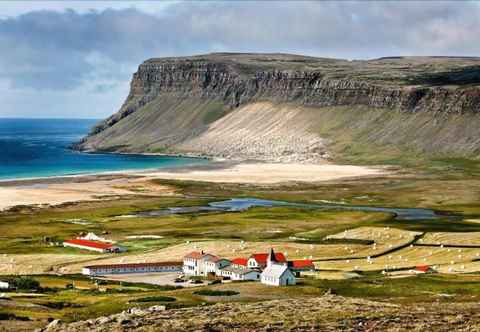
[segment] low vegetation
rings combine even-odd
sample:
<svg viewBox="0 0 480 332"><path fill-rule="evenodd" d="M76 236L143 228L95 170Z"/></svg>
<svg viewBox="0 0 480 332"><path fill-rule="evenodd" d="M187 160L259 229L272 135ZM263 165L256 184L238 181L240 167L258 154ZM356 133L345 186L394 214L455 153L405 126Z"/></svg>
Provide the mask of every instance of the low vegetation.
<svg viewBox="0 0 480 332"><path fill-rule="evenodd" d="M211 290L205 289L207 290L201 290L193 292L193 294L197 295L208 296L232 296L240 294L239 292L231 290L224 290L226 291L218 290Z"/></svg>
<svg viewBox="0 0 480 332"><path fill-rule="evenodd" d="M136 299L132 302L142 303L153 302L175 302L177 298L165 296L148 296L150 297L145 297Z"/></svg>
<svg viewBox="0 0 480 332"><path fill-rule="evenodd" d="M477 243L480 226L480 208L477 201L480 196L480 179L475 176L475 165L464 164L460 170L444 167L444 161L430 167L439 167L434 173L431 168L407 169L386 178L355 179L319 184L295 184L263 187L169 181L154 181L176 187L183 197L163 197L121 198L109 201L84 202L40 209L27 209L0 213L0 253L2 280L22 279L18 291L4 292L9 305L0 307L1 322L0 329L15 319L31 329L45 325L48 320L59 319L68 322L117 313L132 307L144 308L157 303L170 308L182 308L227 301L248 302L315 298L327 293L409 305L417 303L462 303L480 300L478 248L451 248L446 245L460 246ZM258 283L232 283L198 286L194 288L98 281L78 275L56 276L52 273L65 271L78 272L86 262L155 260L178 259L185 251L200 248L233 258L273 246L293 258L313 257L318 260L315 265L337 276L329 280L310 277L299 280L298 285L286 288L266 287ZM270 208L260 207L241 212L202 213L149 217L124 217L139 211L160 209L175 206L197 206L232 197L250 197L322 204L432 208L441 216L431 220L398 220L388 213L334 209L312 209L286 206ZM130 250L120 255L102 255L55 246L55 242L90 231L115 240ZM437 264L442 274L388 279L380 273L387 265L408 269L418 264ZM372 258L372 264L365 257L389 249L389 244L399 246L395 252ZM353 279L339 278L347 271L352 271L356 265L358 269ZM155 238L131 238L132 235L155 235ZM20 279L15 273L30 275L34 272L39 274ZM65 222L73 219L85 220L87 224ZM385 241L389 231L391 238Z"/></svg>

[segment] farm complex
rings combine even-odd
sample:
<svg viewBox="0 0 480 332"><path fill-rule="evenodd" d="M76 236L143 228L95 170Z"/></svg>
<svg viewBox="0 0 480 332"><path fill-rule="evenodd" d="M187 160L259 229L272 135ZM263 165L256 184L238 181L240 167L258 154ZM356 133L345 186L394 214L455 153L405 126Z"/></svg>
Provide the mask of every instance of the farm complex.
<svg viewBox="0 0 480 332"><path fill-rule="evenodd" d="M315 266L311 260L299 260L287 261L282 253L275 253L272 248L268 253L253 254L248 258L236 258L232 260L221 258L213 254L207 253L200 251L191 252L183 257L183 263L177 262L135 263L85 266L82 271L83 275L94 276L106 276L116 274L128 274L139 273L148 274L152 273L183 272L181 276L190 277L202 277L206 279L213 279L233 281L259 281L265 285L281 286L294 285L296 280L296 276L300 276L300 272L311 271L315 271ZM183 282L183 279L177 278L179 282Z"/></svg>

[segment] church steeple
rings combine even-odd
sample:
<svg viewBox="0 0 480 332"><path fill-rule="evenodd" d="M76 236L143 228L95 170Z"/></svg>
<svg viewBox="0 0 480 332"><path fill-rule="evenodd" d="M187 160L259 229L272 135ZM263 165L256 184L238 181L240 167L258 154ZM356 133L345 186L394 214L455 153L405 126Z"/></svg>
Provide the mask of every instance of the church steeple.
<svg viewBox="0 0 480 332"><path fill-rule="evenodd" d="M267 266L270 266L278 262L275 255L273 248L271 248L267 258Z"/></svg>

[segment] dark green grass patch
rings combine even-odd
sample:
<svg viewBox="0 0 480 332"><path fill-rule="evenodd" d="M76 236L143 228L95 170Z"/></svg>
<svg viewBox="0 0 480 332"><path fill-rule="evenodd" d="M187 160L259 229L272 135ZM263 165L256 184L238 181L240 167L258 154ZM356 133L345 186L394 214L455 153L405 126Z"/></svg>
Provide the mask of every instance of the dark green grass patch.
<svg viewBox="0 0 480 332"><path fill-rule="evenodd" d="M175 302L176 300L176 298L167 296L148 296L150 297L145 297L136 299L131 302L138 302L142 303L151 302Z"/></svg>
<svg viewBox="0 0 480 332"><path fill-rule="evenodd" d="M235 291L229 290L221 291L223 290L199 290L192 293L196 295L209 296L232 296L240 294L240 293Z"/></svg>

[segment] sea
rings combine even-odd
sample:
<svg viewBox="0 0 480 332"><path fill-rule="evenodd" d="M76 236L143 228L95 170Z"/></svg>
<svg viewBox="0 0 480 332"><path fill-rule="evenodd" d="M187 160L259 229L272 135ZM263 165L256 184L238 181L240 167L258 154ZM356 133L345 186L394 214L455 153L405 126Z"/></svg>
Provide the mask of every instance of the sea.
<svg viewBox="0 0 480 332"><path fill-rule="evenodd" d="M138 155L83 153L69 149L70 145L85 136L98 121L90 119L14 119L0 118L0 180L58 176L96 173L113 171L150 169L180 167L193 164L208 163L206 159L166 156L152 156Z"/></svg>

